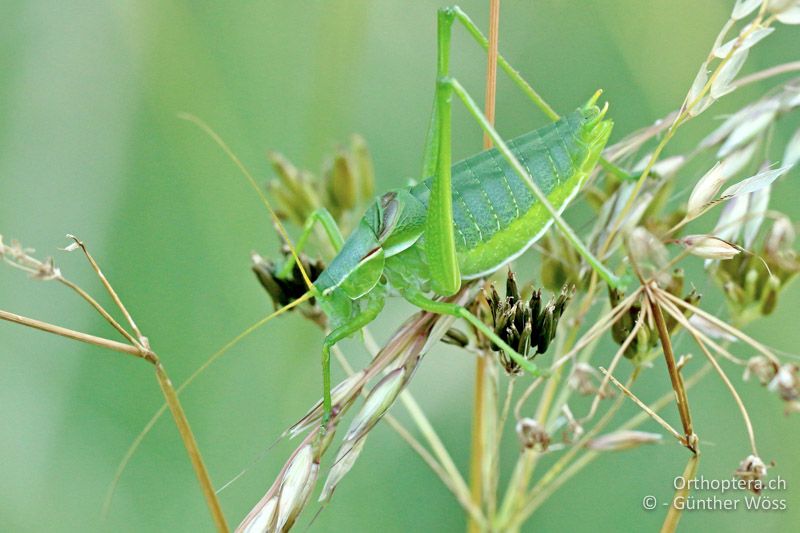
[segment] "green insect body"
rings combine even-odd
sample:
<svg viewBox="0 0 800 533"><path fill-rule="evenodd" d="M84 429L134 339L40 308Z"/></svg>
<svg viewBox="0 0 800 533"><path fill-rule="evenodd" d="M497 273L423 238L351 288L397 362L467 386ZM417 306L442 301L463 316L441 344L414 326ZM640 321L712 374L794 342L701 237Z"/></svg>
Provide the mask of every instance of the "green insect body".
<svg viewBox="0 0 800 533"><path fill-rule="evenodd" d="M479 278L494 272L523 253L549 228L553 220L497 149L491 149L459 162L452 167L452 205L457 257L462 280ZM352 301L369 296L383 276L399 290L410 286L428 292L430 277L425 246L424 232L432 177L414 186L389 192L374 202L329 266L313 284L324 298L341 289ZM509 147L556 209L563 212L595 165L611 131L612 124L596 106L589 105L553 123L507 142ZM330 310L334 317L340 313Z"/></svg>
<svg viewBox="0 0 800 533"><path fill-rule="evenodd" d="M333 345L369 324L381 311L390 288L420 309L465 319L508 354L515 363L533 375L542 375L536 366L514 350L466 308L439 298L454 295L465 280L476 279L494 272L529 248L554 222L591 267L613 287L617 279L588 250L560 216L596 164L610 134L613 122L604 118L606 110L596 107L599 91L582 108L545 126L506 143L489 123L465 88L448 73L452 24L459 21L485 49L488 42L467 15L457 7L443 8L438 13L438 51L436 95L426 143L423 176L431 176L413 186L386 192L372 204L345 242L341 237L331 215L322 209L310 217L298 242L297 251L303 248L316 223L320 223L338 252L303 298L314 297L328 317L331 329L322 348L324 428L331 415L330 351ZM494 142L495 148L451 165L451 106L455 95ZM501 55L497 61L525 93L535 100L540 98ZM293 264L290 260L282 271L289 273ZM550 117L557 116L548 108Z"/></svg>
<svg viewBox="0 0 800 533"><path fill-rule="evenodd" d="M429 178L414 186L390 191L374 202L329 265L314 282L314 292L333 329L325 341L323 360L328 365L329 349L335 343L371 322L381 310L388 290L392 287L414 304L436 311L436 302L422 295L435 291L426 240L429 204L434 178ZM458 268L462 280L475 279L492 273L527 250L552 224L553 218L535 197L529 186L497 149L490 149L452 166L452 224ZM554 208L560 212L565 209L595 165L611 131L612 122L604 119L605 111L595 107L593 98L587 105L554 123L521 136L507 143L511 153L519 161ZM329 374L325 369L325 394L329 394ZM453 313L457 309L442 307L441 311Z"/></svg>

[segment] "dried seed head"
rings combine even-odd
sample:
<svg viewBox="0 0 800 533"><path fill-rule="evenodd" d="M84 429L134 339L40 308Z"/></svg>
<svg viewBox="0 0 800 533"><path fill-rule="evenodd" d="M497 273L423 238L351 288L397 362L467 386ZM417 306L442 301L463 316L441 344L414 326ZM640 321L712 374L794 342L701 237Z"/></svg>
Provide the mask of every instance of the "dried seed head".
<svg viewBox="0 0 800 533"><path fill-rule="evenodd" d="M763 487L763 480L767 473L767 467L759 457L754 455L749 455L741 462L738 469L736 470L735 475L747 483L747 488L758 495Z"/></svg>
<svg viewBox="0 0 800 533"><path fill-rule="evenodd" d="M722 67L710 87L709 96L716 100L729 93L735 89L733 82L747 59L749 53L748 49L739 48L735 50L730 58Z"/></svg>
<svg viewBox="0 0 800 533"><path fill-rule="evenodd" d="M586 432L582 426L575 418L571 410L566 403L562 408L562 412L567 422L567 424L562 434L563 441L566 443L574 442L582 436Z"/></svg>
<svg viewBox="0 0 800 533"><path fill-rule="evenodd" d="M775 375L768 385L768 390L777 392L783 401L789 404L796 405L800 395L800 365L793 363L787 363L780 366Z"/></svg>
<svg viewBox="0 0 800 533"><path fill-rule="evenodd" d="M778 168L769 170L764 170L753 176L739 182L729 187L722 193L722 197L726 198L753 193L771 185L776 179L788 171L792 167L788 166Z"/></svg>
<svg viewBox="0 0 800 533"><path fill-rule="evenodd" d="M275 512L277 509L278 497L273 495L261 508L254 516L245 518L236 530L245 533L262 533L276 530L275 522L277 517Z"/></svg>
<svg viewBox="0 0 800 533"><path fill-rule="evenodd" d="M702 101L696 101L707 83L709 79L708 63L703 63L695 78L685 99L682 110L691 105L694 104L690 110L690 114L693 116L697 116L714 100L710 100L708 104Z"/></svg>
<svg viewBox="0 0 800 533"><path fill-rule="evenodd" d="M282 251L284 262L291 260L293 265L286 275L283 267L268 259L262 257L256 253L251 253L251 268L260 283L269 295L276 310L288 304L305 295L308 290L300 268L286 247ZM299 257L305 271L311 280L315 280L325 268L324 263L320 260L313 261L303 253ZM316 305L315 299L311 298L307 304L301 307L303 314L321 325L325 323L325 316Z"/></svg>
<svg viewBox="0 0 800 533"><path fill-rule="evenodd" d="M365 369L349 376L332 388L331 393L332 403L334 410L340 413L348 409L359 393L363 384L363 380L365 373ZM288 429L283 433L291 438L295 437L308 429L319 425L323 412L323 402L321 398L305 415ZM347 404L342 404L345 400L349 400Z"/></svg>
<svg viewBox="0 0 800 533"><path fill-rule="evenodd" d="M731 342L736 342L737 338L707 319L699 315L693 315L688 319L691 326L712 339L719 339Z"/></svg>
<svg viewBox="0 0 800 533"><path fill-rule="evenodd" d="M774 362L763 356L753 356L748 361L743 376L743 380L748 381L751 376L755 376L758 380L760 384L765 386L771 382L776 375L778 368Z"/></svg>
<svg viewBox="0 0 800 533"><path fill-rule="evenodd" d="M360 200L363 202L369 202L374 196L375 192L375 181L374 168L371 156L364 138L358 135L352 135L350 144L352 153L354 158L359 179Z"/></svg>
<svg viewBox="0 0 800 533"><path fill-rule="evenodd" d="M298 226L302 226L313 211L322 206L316 178L308 172L299 170L282 155L275 152L269 152L268 157L278 178L268 182L268 189L275 198L279 207L278 212L279 216L286 218Z"/></svg>
<svg viewBox="0 0 800 533"><path fill-rule="evenodd" d="M776 14L776 19L780 22L784 24L791 25L795 25L800 24L800 3L798 3L793 6L791 6L784 10Z"/></svg>
<svg viewBox="0 0 800 533"><path fill-rule="evenodd" d="M527 449L534 449L542 453L548 449L550 442L550 437L539 422L531 418L521 418L516 425L516 432L522 446Z"/></svg>
<svg viewBox="0 0 800 533"><path fill-rule="evenodd" d="M0 236L0 257L13 266L28 273L32 279L43 281L48 281L61 278L62 276L60 269L56 267L52 258L47 258L43 260L39 260L31 255L35 252L32 248L24 248L18 240L12 240L10 245L5 245L1 234Z"/></svg>
<svg viewBox="0 0 800 533"><path fill-rule="evenodd" d="M355 441L345 441L337 453L334 464L331 468L318 500L320 502L326 502L330 500L335 489L341 481L354 465L361 452L366 441L366 436Z"/></svg>
<svg viewBox="0 0 800 533"><path fill-rule="evenodd" d="M710 235L689 235L677 241L689 250L688 251L694 255L708 259L723 260L731 259L741 253L741 248L720 238Z"/></svg>
<svg viewBox="0 0 800 533"><path fill-rule="evenodd" d="M364 435L378 422L393 403L405 384L407 374L404 368L397 368L386 375L373 387L360 411L354 416L344 440L355 440L360 438Z"/></svg>
<svg viewBox="0 0 800 533"><path fill-rule="evenodd" d="M733 242L737 241L746 222L748 205L749 201L747 196L738 196L731 199L726 203L721 212L717 223L712 234L723 240Z"/></svg>
<svg viewBox="0 0 800 533"><path fill-rule="evenodd" d="M374 172L371 158L364 139L358 136L352 136L349 146L340 148L335 155L325 163L321 178L307 171L298 169L280 154L272 152L267 155L277 176L268 183L268 189L276 200L278 216L301 227L313 212L323 206L329 211L345 233L349 230L349 226L356 217L347 215L355 215L374 196Z"/></svg>
<svg viewBox="0 0 800 533"><path fill-rule="evenodd" d="M797 0L766 0L767 8L768 11L774 14L778 14L783 12L789 9L795 4Z"/></svg>
<svg viewBox="0 0 800 533"><path fill-rule="evenodd" d="M667 179L673 177L686 161L686 157L682 155L677 155L658 160L651 168L651 174L660 178Z"/></svg>
<svg viewBox="0 0 800 533"><path fill-rule="evenodd" d="M285 472L281 481L278 496L278 505L276 525L275 530L280 531L288 528L304 506L316 480L319 464L315 463L311 445L307 444L300 449Z"/></svg>
<svg viewBox="0 0 800 533"><path fill-rule="evenodd" d="M793 167L800 161L800 128L798 128L786 146L782 161L782 165Z"/></svg>
<svg viewBox="0 0 800 533"><path fill-rule="evenodd" d="M766 37L774 31L775 27L763 27L757 28L751 31L750 25L743 28L739 36L721 45L714 50L714 55L718 58L723 59L731 52L736 44L739 43L739 50L745 50L750 48ZM745 38L740 37L749 31L749 33Z"/></svg>
<svg viewBox="0 0 800 533"><path fill-rule="evenodd" d="M662 435L655 433L631 430L620 430L589 440L586 445L587 448L598 451L618 451L633 448L645 444L659 443L662 439Z"/></svg>
<svg viewBox="0 0 800 533"><path fill-rule="evenodd" d="M748 218L744 224L743 243L745 248L751 248L757 236L762 224L767 211L771 192L771 186L769 185L748 195Z"/></svg>
<svg viewBox="0 0 800 533"><path fill-rule="evenodd" d="M568 381L568 386L582 395L591 395L597 393L599 384L601 379L598 371L590 365L584 362L579 362L574 365Z"/></svg>
<svg viewBox="0 0 800 533"><path fill-rule="evenodd" d="M331 204L337 208L333 212L340 212L352 209L356 206L358 199L358 187L356 173L353 163L346 153L340 152L335 156L327 173L325 174L327 187L327 192L331 200Z"/></svg>
<svg viewBox="0 0 800 533"><path fill-rule="evenodd" d="M736 0L731 17L735 20L740 20L746 17L752 13L757 8L762 4L762 0Z"/></svg>
<svg viewBox="0 0 800 533"><path fill-rule="evenodd" d="M780 216L773 224L765 240L765 251L769 254L778 254L790 250L795 240L796 234L792 223L787 216Z"/></svg>
<svg viewBox="0 0 800 533"><path fill-rule="evenodd" d="M724 182L727 180L727 175L723 172L724 168L721 162L717 162L697 183L692 192L688 201L686 215L687 219L692 219L699 215L703 210L716 196Z"/></svg>
<svg viewBox="0 0 800 533"><path fill-rule="evenodd" d="M571 299L574 289L564 286L557 297L553 296L546 305L542 306L541 289L534 290L528 300L522 298L513 272L509 271L506 284L506 296L501 298L493 285L489 294L484 294L489 306L492 319L492 326L496 334L520 354L529 359L546 351L557 332L558 323L568 302ZM519 365L502 350L492 343L491 348L498 353L499 360L508 373L515 374L521 371Z"/></svg>

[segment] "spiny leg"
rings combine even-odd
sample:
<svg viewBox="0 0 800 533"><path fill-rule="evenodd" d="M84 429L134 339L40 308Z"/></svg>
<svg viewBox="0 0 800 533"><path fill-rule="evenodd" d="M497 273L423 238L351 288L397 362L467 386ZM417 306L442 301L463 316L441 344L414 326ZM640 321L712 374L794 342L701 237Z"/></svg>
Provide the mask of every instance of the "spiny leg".
<svg viewBox="0 0 800 533"><path fill-rule="evenodd" d="M439 314L445 314L466 320L481 332L496 345L502 349L523 369L534 376L540 376L544 374L537 366L520 354L498 336L493 330L466 308L454 303L433 300L420 292L412 290L403 291L403 297L412 304L424 310Z"/></svg>
<svg viewBox="0 0 800 533"><path fill-rule="evenodd" d="M530 84L506 59L502 54L498 54L498 65L521 91L530 99L532 103L550 119L554 122L560 118L558 114ZM477 43L486 51L489 44L488 39L466 13L458 6L442 8L442 11L448 11L452 13L451 22L456 21L460 22ZM634 180L638 177L633 175L601 156L599 164L608 172L623 180Z"/></svg>
<svg viewBox="0 0 800 533"><path fill-rule="evenodd" d="M317 224L321 225L325 232L326 237L332 246L335 253L338 253L344 243L344 239L339 228L330 212L325 207L320 207L311 213L306 220L301 234L297 241L294 249L296 254L300 254L305 247ZM287 260L279 274L280 278L289 276L295 263L295 255L293 254Z"/></svg>
<svg viewBox="0 0 800 533"><path fill-rule="evenodd" d="M452 24L456 17L468 28L477 29L459 9L445 8L438 11L437 64L437 80L433 114L427 138L423 168L424 172L432 172L433 178L426 222L425 239L432 286L435 292L444 295L454 294L460 286L460 275L456 254L452 212L451 147L451 124L452 94L455 92L469 111L495 144L497 148L553 219L556 225L579 253L609 286L617 287L620 281L588 249L555 209L505 143L461 84L449 75L449 64ZM520 77L521 82L528 86Z"/></svg>
<svg viewBox="0 0 800 533"><path fill-rule="evenodd" d="M498 53L498 65L531 101L549 118L554 121L559 120L559 115L520 74L502 55ZM485 51L488 50L489 43L488 39L466 13L458 6L443 8L443 10L452 12L451 24L453 20L460 22L474 39Z"/></svg>
<svg viewBox="0 0 800 533"><path fill-rule="evenodd" d="M440 84L438 80L445 79L449 71L450 44L453 15L451 11L441 9L438 13L437 56L437 84L432 119L427 137L423 168L423 177L433 175L425 228L426 253L430 270L432 288L437 294L450 295L458 291L461 282L456 253L452 211L451 160L451 110L452 90L450 86Z"/></svg>
<svg viewBox="0 0 800 533"><path fill-rule="evenodd" d="M322 351L323 391L323 410L322 427L324 432L331 417L332 409L331 386L331 375L330 352L332 347L341 340L357 332L374 320L383 308L384 297L368 298L366 306L357 316L347 323L336 328L327 335L324 341Z"/></svg>

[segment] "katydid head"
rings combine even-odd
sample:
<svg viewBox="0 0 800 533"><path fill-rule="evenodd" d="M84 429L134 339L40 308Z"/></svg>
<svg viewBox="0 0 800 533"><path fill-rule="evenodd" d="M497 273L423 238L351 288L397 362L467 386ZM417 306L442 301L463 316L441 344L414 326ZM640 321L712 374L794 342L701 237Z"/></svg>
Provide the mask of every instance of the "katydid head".
<svg viewBox="0 0 800 533"><path fill-rule="evenodd" d="M340 251L314 283L315 287L324 297L335 292L343 292L353 301L371 292L380 281L384 271L385 259L394 255L413 245L422 233L422 228L418 221L425 219L416 212L425 208L405 190L396 190L385 194L372 203L355 229L349 236Z"/></svg>

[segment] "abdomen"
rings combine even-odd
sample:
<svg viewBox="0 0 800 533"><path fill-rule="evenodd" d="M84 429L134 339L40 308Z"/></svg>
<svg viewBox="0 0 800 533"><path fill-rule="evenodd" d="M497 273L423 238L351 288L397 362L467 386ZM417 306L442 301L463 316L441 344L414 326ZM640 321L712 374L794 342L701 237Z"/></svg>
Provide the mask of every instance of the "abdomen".
<svg viewBox="0 0 800 533"><path fill-rule="evenodd" d="M491 149L453 165L453 211L456 245L462 278L474 278L494 271L523 252L544 233L552 221L551 216L536 199L526 183L516 173L496 149ZM579 110L550 125L540 128L508 142L510 148L554 207L560 211L565 208L595 164L611 130L611 122L602 120L602 113L594 106L587 110ZM430 178L413 188L411 192L426 204L430 189Z"/></svg>

